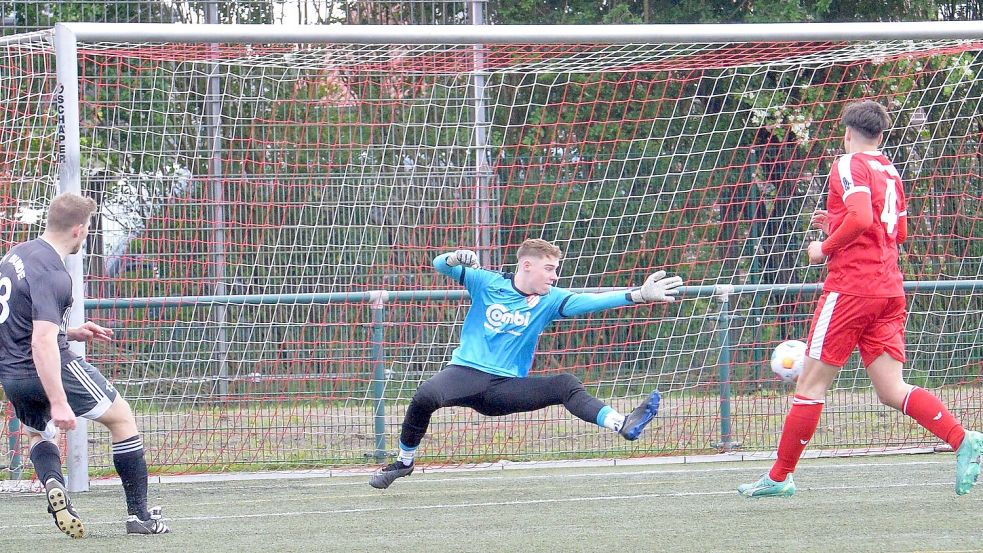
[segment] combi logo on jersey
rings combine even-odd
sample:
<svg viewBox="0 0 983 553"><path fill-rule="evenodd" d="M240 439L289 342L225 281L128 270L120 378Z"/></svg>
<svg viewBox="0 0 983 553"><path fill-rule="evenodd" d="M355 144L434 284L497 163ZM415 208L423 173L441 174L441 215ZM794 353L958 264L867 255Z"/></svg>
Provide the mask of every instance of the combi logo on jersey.
<svg viewBox="0 0 983 553"><path fill-rule="evenodd" d="M484 325L486 329L495 332L502 332L505 325L512 325L525 327L529 325L530 319L530 314L519 311L509 311L507 307L498 303L488 306L485 313L486 319ZM509 333L518 334L514 330Z"/></svg>

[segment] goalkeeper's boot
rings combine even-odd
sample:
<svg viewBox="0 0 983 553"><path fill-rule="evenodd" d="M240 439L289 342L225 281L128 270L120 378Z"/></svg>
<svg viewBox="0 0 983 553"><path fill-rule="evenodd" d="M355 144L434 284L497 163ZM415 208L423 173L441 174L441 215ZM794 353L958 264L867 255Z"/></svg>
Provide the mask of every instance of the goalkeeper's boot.
<svg viewBox="0 0 983 553"><path fill-rule="evenodd" d="M981 469L981 455L983 455L983 433L972 431L967 431L964 438L957 451L956 458L957 459L955 488L958 495L963 495L969 492L977 480Z"/></svg>
<svg viewBox="0 0 983 553"><path fill-rule="evenodd" d="M126 522L126 528L127 534L136 534L143 535L162 534L170 532L169 527L164 523L161 507L157 506L149 509L149 518L145 520L141 520L137 515L128 515Z"/></svg>
<svg viewBox="0 0 983 553"><path fill-rule="evenodd" d="M658 412L660 403L660 393L654 390L647 399L627 416L619 433L626 439L632 441L637 440L641 433Z"/></svg>
<svg viewBox="0 0 983 553"><path fill-rule="evenodd" d="M767 473L761 476L759 480L753 483L743 484L738 487L739 494L746 497L790 497L795 493L796 489L791 473L787 475L784 481L780 482L773 481Z"/></svg>
<svg viewBox="0 0 983 553"><path fill-rule="evenodd" d="M406 465L397 460L376 473L370 478L369 483L372 487L379 489L386 489L398 478L408 476L414 471L414 464Z"/></svg>
<svg viewBox="0 0 983 553"><path fill-rule="evenodd" d="M45 482L46 497L48 504L47 510L53 517L58 528L64 533L72 538L81 538L85 536L84 526L73 506L66 490L62 484L55 478L51 478Z"/></svg>

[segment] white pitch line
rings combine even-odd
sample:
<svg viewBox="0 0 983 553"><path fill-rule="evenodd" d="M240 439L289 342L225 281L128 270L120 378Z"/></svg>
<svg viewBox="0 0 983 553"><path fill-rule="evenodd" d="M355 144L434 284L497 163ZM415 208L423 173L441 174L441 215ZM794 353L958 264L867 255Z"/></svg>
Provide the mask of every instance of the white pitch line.
<svg viewBox="0 0 983 553"><path fill-rule="evenodd" d="M723 466L717 465L709 468L673 469L652 468L652 470L620 471L601 471L570 473L566 474L544 473L527 475L483 473L465 476L438 476L423 478L408 478L399 480L399 486L416 485L426 485L438 483L497 481L523 481L591 478L608 478L621 476L697 474L714 473L755 472L754 467L742 466ZM942 465L952 464L951 461L916 461L912 462L855 463L820 465L805 464L799 467L809 471L834 470L849 468L863 468ZM344 477L346 481L336 482L337 477L323 477L333 481L314 483L307 481L302 486L323 488L365 486L369 475L355 477ZM196 486L196 490L223 489L290 489L292 485L270 485L266 486L238 485L225 483L224 485L206 486ZM423 472L424 475L448 474L442 471ZM248 481L265 483L272 481Z"/></svg>
<svg viewBox="0 0 983 553"><path fill-rule="evenodd" d="M708 496L736 496L734 489L724 491L692 492L678 492L560 498L481 502L446 503L427 505L416 505L408 508L412 510L437 510L555 504L664 498L678 498ZM375 513L389 511L405 511L408 507L393 505L388 506L324 510L274 512L227 515L194 516L182 517L167 517L167 521L203 521L297 517L301 516ZM813 487L803 488L803 491L834 491L949 486L951 482L930 482L932 483L909 484L903 483L879 485ZM0 531L29 528L50 527L50 524L32 524L12 526L0 526ZM121 520L111 521L84 522L87 526L121 524Z"/></svg>
<svg viewBox="0 0 983 553"><path fill-rule="evenodd" d="M602 479L606 480L624 476L636 476L657 477L664 474L676 475L694 473L727 472L731 473L742 471L755 472L745 467L716 467L704 469L680 469L639 471L591 472L567 474L501 475L446 477L439 477L416 479L404 479L399 482L400 488L410 485L415 485L414 493L427 493L427 490L420 490L419 487L434 484L449 484L467 482L535 481L544 480ZM927 461L921 462L849 464L809 467L809 471L816 469L866 468L949 464L944 462ZM364 479L352 482L326 482L322 483L304 482L306 488L352 487L364 488L368 485ZM355 499L377 497L384 497L385 492L370 491L363 494L336 496L331 499ZM284 498L274 498L247 500L237 500L237 502L254 504L282 502ZM224 505L228 502L220 501L212 503L196 503L196 506ZM242 490L269 489L271 487L241 487ZM204 488L195 488L200 490L217 489L229 489L228 487ZM803 487L802 489L852 489L850 488L813 488ZM442 494L449 493L443 488L432 492ZM288 492L290 487L273 486ZM885 485L884 487L905 486L901 485ZM857 489L866 489L871 486L864 486Z"/></svg>
<svg viewBox="0 0 983 553"><path fill-rule="evenodd" d="M592 459L561 461L524 461L516 462L505 460L483 463L464 463L459 465L420 467L418 472L475 473L509 471L544 470L611 467L682 465L753 462L775 459L775 451L747 451L749 452L659 457L643 457L623 459ZM150 480L151 484L236 482L275 480L300 480L324 478L368 477L376 470L369 466L329 469L312 469L293 471L216 473L180 475L153 475ZM917 447L873 452L858 450L809 450L803 453L803 459L830 458L874 458L891 456L939 453L939 448ZM119 485L119 479L110 477L92 481L91 486L110 486Z"/></svg>

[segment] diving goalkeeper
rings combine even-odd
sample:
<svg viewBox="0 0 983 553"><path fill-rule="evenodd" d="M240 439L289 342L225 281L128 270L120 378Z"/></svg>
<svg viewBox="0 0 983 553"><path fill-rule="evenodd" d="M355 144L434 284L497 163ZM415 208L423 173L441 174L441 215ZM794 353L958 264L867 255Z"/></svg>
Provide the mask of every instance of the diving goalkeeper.
<svg viewBox="0 0 983 553"><path fill-rule="evenodd" d="M558 279L557 271L562 253L558 247L539 239L528 239L519 247L517 273L509 274L480 269L475 251L459 250L438 256L432 263L437 271L450 277L467 288L472 302L464 321L460 346L454 350L450 364L419 387L413 397L403 422L397 460L370 477L370 486L386 489L398 478L413 473L415 452L428 428L432 414L442 407L455 406L469 407L486 416L498 416L530 411L561 404L576 417L616 432L628 440L636 440L658 411L660 399L659 391L654 391L627 417L588 394L581 381L569 373L537 378L528 376L539 337L548 323L556 319L581 315L606 309L650 302L673 302L683 282L679 276L666 277L664 270L653 273L638 289L597 293L576 293L552 286Z"/></svg>

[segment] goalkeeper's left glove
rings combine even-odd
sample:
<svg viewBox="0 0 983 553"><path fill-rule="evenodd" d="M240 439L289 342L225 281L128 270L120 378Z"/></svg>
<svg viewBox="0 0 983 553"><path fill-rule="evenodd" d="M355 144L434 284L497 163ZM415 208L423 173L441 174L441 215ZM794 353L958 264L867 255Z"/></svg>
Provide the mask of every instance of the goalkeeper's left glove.
<svg viewBox="0 0 983 553"><path fill-rule="evenodd" d="M679 291L678 287L684 283L679 276L667 277L665 271L660 270L650 275L640 288L635 289L630 292L631 300L635 303L662 302L673 302Z"/></svg>

